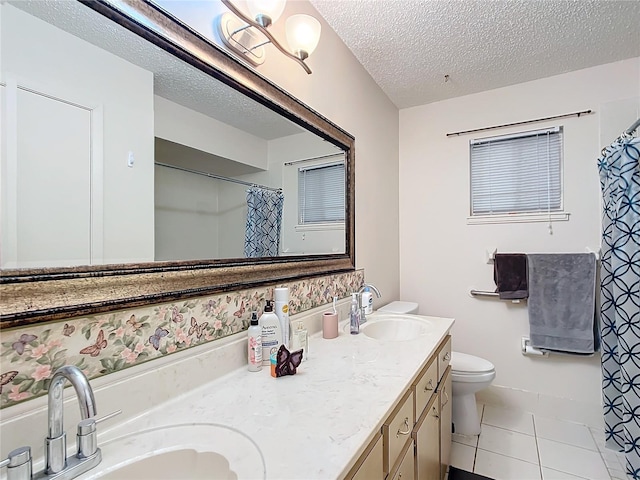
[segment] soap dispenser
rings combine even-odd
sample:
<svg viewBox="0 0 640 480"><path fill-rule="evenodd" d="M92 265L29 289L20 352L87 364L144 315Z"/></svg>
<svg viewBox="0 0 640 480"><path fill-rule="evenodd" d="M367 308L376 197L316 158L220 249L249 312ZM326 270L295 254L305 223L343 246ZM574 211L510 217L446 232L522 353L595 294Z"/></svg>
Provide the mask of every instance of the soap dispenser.
<svg viewBox="0 0 640 480"><path fill-rule="evenodd" d="M358 300L358 293L352 293L352 297L350 315L350 334L359 334L360 324L360 303Z"/></svg>

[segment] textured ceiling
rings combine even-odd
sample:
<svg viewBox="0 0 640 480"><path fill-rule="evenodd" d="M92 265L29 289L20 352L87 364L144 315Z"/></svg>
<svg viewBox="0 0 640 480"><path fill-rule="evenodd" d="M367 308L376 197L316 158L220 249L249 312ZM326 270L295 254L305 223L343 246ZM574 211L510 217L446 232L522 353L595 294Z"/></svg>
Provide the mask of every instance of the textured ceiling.
<svg viewBox="0 0 640 480"><path fill-rule="evenodd" d="M550 76L633 57L640 56L640 1L536 0L445 0L310 0L392 101L400 108L419 105Z"/></svg>

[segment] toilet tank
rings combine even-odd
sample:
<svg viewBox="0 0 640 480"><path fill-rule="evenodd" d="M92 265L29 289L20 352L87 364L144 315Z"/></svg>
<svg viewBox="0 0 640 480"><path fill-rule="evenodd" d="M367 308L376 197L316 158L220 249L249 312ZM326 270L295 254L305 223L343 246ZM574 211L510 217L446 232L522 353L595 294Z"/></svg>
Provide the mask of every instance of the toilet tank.
<svg viewBox="0 0 640 480"><path fill-rule="evenodd" d="M378 309L379 312L398 314L418 314L419 305L414 302L398 301L394 301Z"/></svg>

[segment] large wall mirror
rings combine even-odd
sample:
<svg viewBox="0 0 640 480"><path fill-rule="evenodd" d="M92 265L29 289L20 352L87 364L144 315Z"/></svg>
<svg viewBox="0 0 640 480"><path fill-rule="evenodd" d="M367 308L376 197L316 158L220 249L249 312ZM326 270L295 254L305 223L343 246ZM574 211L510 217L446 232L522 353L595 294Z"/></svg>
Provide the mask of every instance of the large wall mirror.
<svg viewBox="0 0 640 480"><path fill-rule="evenodd" d="M354 269L353 137L235 60L150 1L21 1L1 3L0 105L2 113L1 214L2 224L0 249L2 328L125 307L171 300L317 274Z"/></svg>

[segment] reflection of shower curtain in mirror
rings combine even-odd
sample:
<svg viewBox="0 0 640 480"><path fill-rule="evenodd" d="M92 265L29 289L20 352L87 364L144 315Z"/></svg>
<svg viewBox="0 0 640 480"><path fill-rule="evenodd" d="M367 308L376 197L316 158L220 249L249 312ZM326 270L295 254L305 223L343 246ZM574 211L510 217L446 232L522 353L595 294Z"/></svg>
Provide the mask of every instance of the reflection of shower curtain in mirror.
<svg viewBox="0 0 640 480"><path fill-rule="evenodd" d="M600 179L603 197L602 242L601 299L602 369L606 447L625 452L627 476L634 479L640 479L640 165L640 139L623 136L607 148L599 160Z"/></svg>
<svg viewBox="0 0 640 480"><path fill-rule="evenodd" d="M282 191L272 191L256 187L252 187L247 190L247 216L244 253L246 257L278 257L284 197Z"/></svg>

